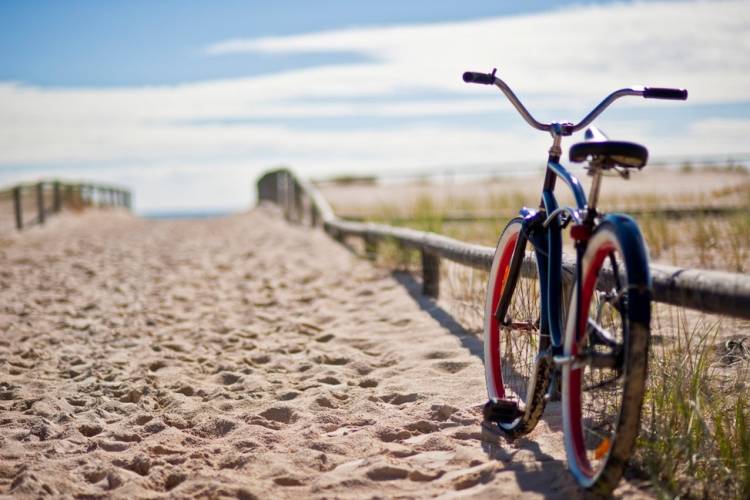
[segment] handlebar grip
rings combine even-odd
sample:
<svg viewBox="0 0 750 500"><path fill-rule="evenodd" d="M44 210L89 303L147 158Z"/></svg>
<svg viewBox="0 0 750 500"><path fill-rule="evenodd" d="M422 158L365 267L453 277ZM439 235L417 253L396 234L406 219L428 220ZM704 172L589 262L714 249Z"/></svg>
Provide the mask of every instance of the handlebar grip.
<svg viewBox="0 0 750 500"><path fill-rule="evenodd" d="M469 83L487 84L488 85L494 84L495 79L494 74L488 74L476 72L465 72L463 75L464 82Z"/></svg>
<svg viewBox="0 0 750 500"><path fill-rule="evenodd" d="M685 89L673 89L669 88L647 87L643 91L643 97L646 98L667 99L674 100L686 100L688 96L688 91Z"/></svg>

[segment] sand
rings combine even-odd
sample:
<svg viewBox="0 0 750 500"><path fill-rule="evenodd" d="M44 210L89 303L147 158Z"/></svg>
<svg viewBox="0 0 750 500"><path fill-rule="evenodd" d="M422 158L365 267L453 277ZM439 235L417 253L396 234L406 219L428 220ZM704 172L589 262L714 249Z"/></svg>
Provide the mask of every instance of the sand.
<svg viewBox="0 0 750 500"><path fill-rule="evenodd" d="M248 213L221 219L180 221L149 221L114 212L60 215L46 226L0 239L0 495L22 498L50 497L85 498L422 498L438 496L480 498L532 497L574 498L581 495L565 468L558 408L553 406L533 434L513 443L482 426L481 406L486 397L481 356L481 339L467 332L437 304L421 297L411 276L392 273L356 256L318 230L286 223L272 207L260 207ZM623 481L617 495L643 496L634 486Z"/></svg>

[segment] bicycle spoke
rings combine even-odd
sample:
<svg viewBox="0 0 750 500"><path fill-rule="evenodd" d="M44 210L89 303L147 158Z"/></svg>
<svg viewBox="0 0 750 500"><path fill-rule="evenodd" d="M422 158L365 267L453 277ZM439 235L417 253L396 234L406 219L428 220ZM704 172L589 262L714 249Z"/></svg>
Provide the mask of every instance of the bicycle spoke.
<svg viewBox="0 0 750 500"><path fill-rule="evenodd" d="M528 383L534 369L534 361L539 349L538 337L539 299L538 285L536 280L520 277L504 323L501 327L501 361L502 373L507 399L515 399L524 403L527 396Z"/></svg>

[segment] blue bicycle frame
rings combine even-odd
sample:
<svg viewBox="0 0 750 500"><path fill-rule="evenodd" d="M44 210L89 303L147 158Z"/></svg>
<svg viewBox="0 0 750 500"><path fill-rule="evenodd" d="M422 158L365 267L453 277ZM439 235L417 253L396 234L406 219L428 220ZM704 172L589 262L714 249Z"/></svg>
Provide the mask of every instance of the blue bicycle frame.
<svg viewBox="0 0 750 500"><path fill-rule="evenodd" d="M523 233L533 246L538 265L541 296L541 310L545 312L540 319L540 331L549 333L553 348L553 352L557 353L561 348L563 342L562 307L562 298L560 293L549 292L562 290L562 232L557 215L550 216L545 230L540 230L539 212L529 208L523 208L520 213L523 218ZM561 178L571 191L575 200L577 213L587 209L587 200L581 182L552 156L548 162L547 176L542 196L542 206L545 214L558 214L559 205L554 194L555 178Z"/></svg>

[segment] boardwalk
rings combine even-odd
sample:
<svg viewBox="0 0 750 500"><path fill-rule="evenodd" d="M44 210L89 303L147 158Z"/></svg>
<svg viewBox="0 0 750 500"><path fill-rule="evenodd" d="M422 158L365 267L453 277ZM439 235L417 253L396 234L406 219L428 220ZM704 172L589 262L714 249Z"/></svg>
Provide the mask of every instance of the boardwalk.
<svg viewBox="0 0 750 500"><path fill-rule="evenodd" d="M0 493L22 497L53 496L299 498L431 497L439 494L471 497L544 496L571 498L578 493L565 471L557 419L545 422L528 438L512 444L482 429L480 406L485 397L480 339L466 333L436 305L417 296L415 284L407 277L393 275L358 258L317 230L286 224L273 209L265 208L215 221L148 221L117 214L62 215L52 224L0 242ZM622 484L620 493L634 493L633 486Z"/></svg>

